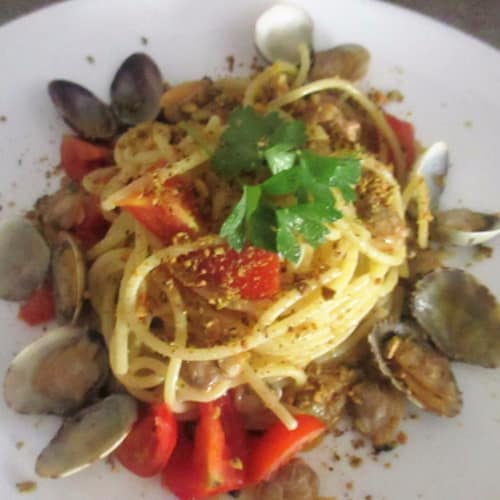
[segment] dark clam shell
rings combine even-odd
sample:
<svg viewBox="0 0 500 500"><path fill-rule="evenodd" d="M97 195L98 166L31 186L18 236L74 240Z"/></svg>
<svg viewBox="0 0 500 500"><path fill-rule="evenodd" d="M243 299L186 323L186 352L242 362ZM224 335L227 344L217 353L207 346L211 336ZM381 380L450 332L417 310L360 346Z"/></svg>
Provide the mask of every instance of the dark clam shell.
<svg viewBox="0 0 500 500"><path fill-rule="evenodd" d="M162 75L156 63L148 56L142 53L135 53L130 56L122 63L115 76L111 85L111 99L113 109L120 121L126 125L135 125L142 122L154 120L158 116L160 109L160 100L163 90Z"/></svg>
<svg viewBox="0 0 500 500"><path fill-rule="evenodd" d="M105 104L86 88L70 81L64 80L52 80L48 86L48 92L55 106L69 126L73 128L78 134L88 139L111 139L116 133L118 128L117 121L110 107Z"/></svg>

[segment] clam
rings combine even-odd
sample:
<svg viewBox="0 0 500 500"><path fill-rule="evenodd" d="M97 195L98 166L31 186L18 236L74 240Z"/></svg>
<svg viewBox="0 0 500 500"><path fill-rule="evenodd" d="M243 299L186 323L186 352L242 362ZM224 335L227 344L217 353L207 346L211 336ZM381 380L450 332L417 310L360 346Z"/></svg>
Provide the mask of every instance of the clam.
<svg viewBox="0 0 500 500"><path fill-rule="evenodd" d="M436 142L429 147L419 156L414 167L416 173L423 177L429 190L430 202L430 206L433 213L437 211L441 195L445 185L445 180L449 166L449 152L447 144L443 142Z"/></svg>
<svg viewBox="0 0 500 500"><path fill-rule="evenodd" d="M103 102L87 89L75 83L65 80L52 80L48 86L48 92L56 108L60 113L67 124L82 136L88 139L110 139L116 134L118 126L117 121L113 112L110 107Z"/></svg>
<svg viewBox="0 0 500 500"><path fill-rule="evenodd" d="M297 6L285 4L277 4L268 9L261 14L257 20L255 26L255 41L257 48L265 59L273 62L278 60L282 60L294 64L298 64L300 58L298 48L301 43L308 47L312 47L313 21L309 14L303 9Z"/></svg>
<svg viewBox="0 0 500 500"><path fill-rule="evenodd" d="M471 274L459 269L443 268L432 272L423 277L416 285L413 295L411 308L414 316L436 346L450 359L492 368L500 365L500 308L496 299L489 289L477 281Z"/></svg>
<svg viewBox="0 0 500 500"><path fill-rule="evenodd" d="M156 63L148 56L142 53L135 53L130 56L122 63L115 76L111 85L111 94L112 108L121 122L127 125L135 125L147 121L153 120L158 116L160 109L160 100L163 90L162 76Z"/></svg>
<svg viewBox="0 0 500 500"><path fill-rule="evenodd" d="M137 402L127 394L113 394L72 416L65 419L62 426L47 447L42 451L37 460L35 469L37 474L42 477L56 478L68 476L85 468L94 462L111 454L121 443L125 439L137 418Z"/></svg>
<svg viewBox="0 0 500 500"><path fill-rule="evenodd" d="M52 252L52 281L55 299L56 311L56 315L60 323L72 323L76 322L82 306L86 282L86 271L85 258L76 241L69 233L61 232L58 236Z"/></svg>
<svg viewBox="0 0 500 500"><path fill-rule="evenodd" d="M90 399L91 399L106 380L109 372L107 354L100 335L75 327L63 326L44 335L20 352L10 363L4 382L4 395L6 403L17 412L32 414L51 414L64 415L79 409Z"/></svg>
<svg viewBox="0 0 500 500"><path fill-rule="evenodd" d="M23 300L27 298L41 285L45 278L49 267L50 259L50 251L44 239L32 223L22 217L18 217L4 222L0 226L0 298L8 300Z"/></svg>
<svg viewBox="0 0 500 500"><path fill-rule="evenodd" d="M351 81L356 81L361 79L366 75L370 60L370 52L364 47L357 44L342 44L331 49L317 52L314 56L314 63L311 69L310 76L312 80L316 80L333 77L339 77Z"/></svg>
<svg viewBox="0 0 500 500"><path fill-rule="evenodd" d="M490 214L477 212L466 209L453 209L440 212L436 215L436 230L438 237L452 244L462 246L470 246L482 244L494 238L500 234L500 218L499 214Z"/></svg>
<svg viewBox="0 0 500 500"><path fill-rule="evenodd" d="M388 377L394 386L407 395L410 400L422 408L440 415L451 417L458 414L462 406L461 396L447 358L437 351L426 341L425 336L418 326L410 323L399 323L397 324L381 324L372 331L368 337L370 346L379 368L384 375Z"/></svg>

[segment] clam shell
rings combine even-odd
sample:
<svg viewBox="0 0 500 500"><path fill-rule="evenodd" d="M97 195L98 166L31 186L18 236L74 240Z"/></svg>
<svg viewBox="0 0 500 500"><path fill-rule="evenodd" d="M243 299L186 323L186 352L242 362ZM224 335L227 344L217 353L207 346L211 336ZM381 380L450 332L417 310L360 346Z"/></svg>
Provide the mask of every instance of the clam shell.
<svg viewBox="0 0 500 500"><path fill-rule="evenodd" d="M414 167L416 173L423 177L429 190L430 204L432 212L436 212L439 206L440 198L444 189L446 177L449 167L449 149L445 142L440 141L433 144L424 151L418 158Z"/></svg>
<svg viewBox="0 0 500 500"><path fill-rule="evenodd" d="M122 63L115 76L111 85L111 92L112 107L119 120L126 125L135 125L147 121L155 120L160 111L160 100L163 90L162 74L156 64L148 55L141 53L135 53L130 56Z"/></svg>
<svg viewBox="0 0 500 500"><path fill-rule="evenodd" d="M489 289L480 283L470 274L460 269L444 268L432 272L423 277L416 285L411 304L413 315L437 347L451 359L492 368L500 365L500 308L496 299Z"/></svg>
<svg viewBox="0 0 500 500"><path fill-rule="evenodd" d="M357 44L344 44L314 54L314 63L311 69L311 79L316 80L333 77L339 77L351 81L356 81L362 79L367 73L370 60L370 52L364 47Z"/></svg>
<svg viewBox="0 0 500 500"><path fill-rule="evenodd" d="M42 451L37 460L35 470L40 477L56 478L64 477L75 473L89 466L94 462L107 456L118 447L128 434L137 417L137 402L127 394L114 394L82 410L72 417L65 419L62 426L47 447Z"/></svg>
<svg viewBox="0 0 500 500"><path fill-rule="evenodd" d="M56 108L69 126L82 136L89 139L110 139L116 134L118 127L117 121L110 107L105 104L86 88L73 82L65 80L54 80L49 83L48 88L49 95Z"/></svg>
<svg viewBox="0 0 500 500"><path fill-rule="evenodd" d="M109 372L107 354L106 350L100 338L84 329L70 326L63 326L47 333L21 351L10 363L4 382L4 397L7 405L19 413L36 414L51 414L64 415L81 408L104 383ZM53 365L54 355L80 342L78 354L82 353L81 361L73 356L61 367ZM44 369L43 380L40 380L40 369ZM92 356L92 365L88 357ZM89 372L92 366L95 372ZM48 386L48 391L42 389Z"/></svg>
<svg viewBox="0 0 500 500"><path fill-rule="evenodd" d="M436 217L436 230L439 238L454 245L463 246L472 246L482 244L496 237L500 234L500 218L499 214L493 213L490 214L477 212L466 209L452 209L445 211L439 212Z"/></svg>
<svg viewBox="0 0 500 500"><path fill-rule="evenodd" d="M56 244L53 248L52 257L52 281L54 293L56 309L56 315L60 323L75 323L77 319L82 307L86 283L86 271L85 258L76 240L69 233L63 232L58 235Z"/></svg>
<svg viewBox="0 0 500 500"><path fill-rule="evenodd" d="M418 326L410 323L399 323L395 324L383 323L375 328L368 337L369 344L380 371L387 377L395 387L407 395L408 399L420 407L439 415L451 417L456 415L460 412L462 405L461 395L447 359L439 353L425 340L425 336ZM401 348L403 342L409 343L410 349L406 348L402 358L396 355L396 350ZM389 348L389 354L385 349Z"/></svg>
<svg viewBox="0 0 500 500"><path fill-rule="evenodd" d="M257 20L255 26L255 43L259 51L266 60L273 62L281 60L294 64L299 63L299 58L298 45L303 44L311 48L312 44L313 22L309 14L303 9L297 6L286 4L277 4L268 9L261 14Z"/></svg>
<svg viewBox="0 0 500 500"><path fill-rule="evenodd" d="M50 260L50 251L45 241L33 224L21 217L16 218L3 222L0 226L0 298L7 300L19 301L28 298L43 282L48 271Z"/></svg>

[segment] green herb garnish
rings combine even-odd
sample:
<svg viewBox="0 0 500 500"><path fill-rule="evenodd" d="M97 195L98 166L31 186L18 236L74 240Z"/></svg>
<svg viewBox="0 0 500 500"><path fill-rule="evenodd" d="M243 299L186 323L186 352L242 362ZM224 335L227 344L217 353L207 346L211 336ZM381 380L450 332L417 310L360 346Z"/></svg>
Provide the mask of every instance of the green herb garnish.
<svg viewBox="0 0 500 500"><path fill-rule="evenodd" d="M213 167L221 175L229 179L266 169L269 175L265 181L255 185L243 185L243 194L222 226L220 233L234 249L241 250L246 243L273 251L295 263L300 257L300 241L304 240L314 247L323 242L329 230L325 224L341 218L342 214L335 206L336 202L331 187L337 187L346 201L353 201L356 195L354 187L359 180L361 171L359 159L353 156L330 157L320 156L303 148L306 142L305 124L299 120L284 120L276 113L260 116L251 107L237 109L231 113L228 126L221 139L221 143L212 158Z"/></svg>

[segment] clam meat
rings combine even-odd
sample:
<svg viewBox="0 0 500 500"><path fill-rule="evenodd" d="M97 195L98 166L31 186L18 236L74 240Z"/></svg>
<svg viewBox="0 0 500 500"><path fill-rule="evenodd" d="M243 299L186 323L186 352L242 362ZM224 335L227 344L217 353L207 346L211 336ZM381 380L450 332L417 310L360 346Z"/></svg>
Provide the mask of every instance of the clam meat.
<svg viewBox="0 0 500 500"><path fill-rule="evenodd" d="M379 368L395 387L405 393L410 400L420 407L439 415L451 417L458 414L462 406L461 396L447 358L433 348L427 341L424 335L417 326L410 323L399 323L397 324L381 324L374 329L369 336L369 343Z"/></svg>

